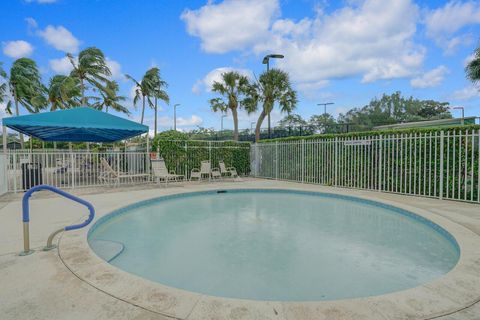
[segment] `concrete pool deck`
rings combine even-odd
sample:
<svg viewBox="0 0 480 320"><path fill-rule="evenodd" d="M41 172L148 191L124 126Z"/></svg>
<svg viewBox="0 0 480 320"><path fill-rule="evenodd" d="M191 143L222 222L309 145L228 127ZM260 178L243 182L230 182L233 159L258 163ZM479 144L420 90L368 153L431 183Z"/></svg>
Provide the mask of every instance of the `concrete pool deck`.
<svg viewBox="0 0 480 320"><path fill-rule="evenodd" d="M365 191L344 189L269 180L246 179L242 182L185 183L181 186L173 186L166 188L154 186L138 186L126 189L77 190L73 192L92 202L97 211L96 219L116 209L138 201L173 193L223 188L274 188L297 189L339 193L368 198L390 203L402 207L414 207L449 230L454 228L465 244L477 249L469 253L472 263L454 269L461 278L454 281L442 281L444 277L423 286L401 292L376 297L367 304L359 303L361 299L313 303L296 304L271 302L267 303L207 297L174 289L183 298L175 300L169 292L162 292L163 286L128 274L103 262L86 246L85 230L64 233L61 238L59 250L44 252L38 249L43 247L49 234L54 230L66 225L84 220L86 213L84 208L69 201L47 193L41 193L33 197L31 203L31 245L36 250L34 254L24 257L17 256L22 248L22 234L20 194L0 197L0 319L172 319L166 315L189 319L430 319L450 320L455 319L480 319L480 291L480 205Z"/></svg>

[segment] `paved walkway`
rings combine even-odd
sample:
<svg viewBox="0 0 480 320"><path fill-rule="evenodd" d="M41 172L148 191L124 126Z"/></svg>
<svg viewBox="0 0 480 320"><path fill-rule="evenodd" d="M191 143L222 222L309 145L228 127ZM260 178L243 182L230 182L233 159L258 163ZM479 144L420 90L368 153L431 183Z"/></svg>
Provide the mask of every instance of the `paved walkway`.
<svg viewBox="0 0 480 320"><path fill-rule="evenodd" d="M26 257L18 257L18 253L22 248L21 195L7 195L0 198L0 320L17 319L155 319L168 319L165 317L148 311L117 299L92 287L72 274L60 260L56 250L45 252L39 250L45 245L46 239L53 230L75 222L82 221L85 217L85 209L81 206L47 193L40 193L31 199L31 243L36 252ZM480 205L387 194L374 193L378 198L401 203L413 203L417 206L443 216L470 229L480 235ZM98 212L103 212L134 202L162 195L166 189L155 186L138 186L126 189L112 189L78 190L74 192L93 203ZM178 187L174 186L168 188L181 188L186 191L204 186L208 188L234 185L240 187L273 186L285 188L299 184L264 180L247 179L243 182L193 183ZM480 302L469 308L451 315L435 318L443 320L467 320L480 319ZM369 195L373 192L348 190L347 193L355 195ZM332 188L310 185L309 190L328 191ZM238 314L218 316L218 319L236 319ZM331 320L343 318L332 316Z"/></svg>

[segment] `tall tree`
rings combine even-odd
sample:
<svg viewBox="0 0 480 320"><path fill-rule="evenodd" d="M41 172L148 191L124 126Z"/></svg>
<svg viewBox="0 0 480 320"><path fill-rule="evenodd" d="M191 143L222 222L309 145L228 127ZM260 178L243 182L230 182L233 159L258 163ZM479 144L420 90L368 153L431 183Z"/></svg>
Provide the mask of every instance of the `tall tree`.
<svg viewBox="0 0 480 320"><path fill-rule="evenodd" d="M150 74L149 76L152 80L152 86L151 95L153 96L154 102L153 106L154 112L154 136L158 135L157 134L157 125L158 109L157 102L158 104L158 99L163 101L167 104L169 104L169 98L168 94L164 88L168 86L167 82L162 79L160 75L160 70L157 68L153 68L148 71ZM150 101L149 105L152 106L151 101Z"/></svg>
<svg viewBox="0 0 480 320"><path fill-rule="evenodd" d="M327 113L326 114L318 115L312 115L309 121L310 126L316 131L322 133L335 133L340 131L338 126L336 126L336 122L332 115L331 115Z"/></svg>
<svg viewBox="0 0 480 320"><path fill-rule="evenodd" d="M108 81L106 87L105 91L100 92L101 98L95 98L97 101L93 105L93 107L99 110L103 110L103 107L108 114L108 109L110 108L118 112L129 114L129 110L122 104L126 99L126 97L118 95L119 87L118 83L115 81Z"/></svg>
<svg viewBox="0 0 480 320"><path fill-rule="evenodd" d="M102 51L95 47L89 47L80 52L78 56L78 61L76 61L73 55L69 53L67 55L73 67L70 75L79 79L80 80L81 100L81 105L86 106L88 102L85 93L87 87L87 83L91 85L93 89L101 92L106 90L106 85L108 82L108 77L111 76L111 72L106 63L105 57Z"/></svg>
<svg viewBox="0 0 480 320"><path fill-rule="evenodd" d="M296 92L292 87L288 73L278 69L272 69L261 74L256 84L249 87L248 97L244 101L247 111L251 113L257 110L259 102L262 104L261 112L257 121L255 136L256 142L260 141L260 132L261 126L265 118L273 109L276 103L278 103L281 112L289 113L294 110L298 101Z"/></svg>
<svg viewBox="0 0 480 320"><path fill-rule="evenodd" d="M81 102L80 103L81 94L80 83L78 79L69 76L61 75L56 75L50 79L48 90L48 98L50 105L51 111L54 111L58 109L66 109L74 107L79 106Z"/></svg>
<svg viewBox="0 0 480 320"><path fill-rule="evenodd" d="M479 47L475 49L473 60L472 60L467 64L466 69L467 78L473 82L475 83L476 82L480 81L480 45Z"/></svg>
<svg viewBox="0 0 480 320"><path fill-rule="evenodd" d="M0 103L5 103L7 99L7 89L8 91L7 84L7 74L3 68L2 66L3 64L4 63L0 62ZM6 111L8 112L8 108Z"/></svg>
<svg viewBox="0 0 480 320"><path fill-rule="evenodd" d="M219 98L214 98L209 101L211 107L214 112L225 112L229 109L231 111L234 125L233 139L238 142L238 111L243 105L243 99L245 98L249 88L249 82L247 77L242 75L235 71L222 73L222 81L220 82L214 81L212 87L212 91L226 98L226 100Z"/></svg>
<svg viewBox="0 0 480 320"><path fill-rule="evenodd" d="M281 128L290 127L296 127L305 126L308 124L300 115L296 114L289 114L286 116L278 122L278 126L283 127Z"/></svg>
<svg viewBox="0 0 480 320"><path fill-rule="evenodd" d="M338 123L347 123L353 126L358 130L370 130L375 126L392 124L402 122L407 122L451 118L452 116L448 109L449 103L445 102L440 102L432 100L421 100L411 97L405 99L400 92L396 92L390 95L385 94L379 99L375 98L371 100L369 104L361 108L355 108L350 110L345 114L339 114Z"/></svg>
<svg viewBox="0 0 480 320"><path fill-rule="evenodd" d="M155 70L152 69L159 69L157 68L151 68L145 73L140 82L136 80L130 75L126 74L126 78L132 80L135 84L136 88L135 89L135 96L133 101L135 106L139 100L143 100L142 101L141 125L144 121L144 116L147 99L150 106L151 104L150 96L152 98L155 85Z"/></svg>
<svg viewBox="0 0 480 320"><path fill-rule="evenodd" d="M20 112L19 106L21 105L29 112L34 113L46 107L47 103L46 94L47 91L45 87L41 82L41 76L35 61L28 58L20 58L14 62L10 70L9 85L11 96L13 97L13 101L15 105L15 114L18 116ZM23 134L20 134L20 141L23 149ZM7 106L7 110L11 110L11 100Z"/></svg>

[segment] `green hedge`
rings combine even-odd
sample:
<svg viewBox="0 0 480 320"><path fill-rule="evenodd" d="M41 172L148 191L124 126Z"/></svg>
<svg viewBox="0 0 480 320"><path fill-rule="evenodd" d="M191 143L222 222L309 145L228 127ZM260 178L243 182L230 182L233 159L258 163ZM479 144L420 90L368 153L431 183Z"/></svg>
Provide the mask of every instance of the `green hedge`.
<svg viewBox="0 0 480 320"><path fill-rule="evenodd" d="M250 143L246 142L224 141L220 142L214 141L206 141L190 140L187 134L173 131L166 131L156 136L152 144L152 151L158 151L161 157L165 159L166 164L169 170L173 170L179 173L189 175L192 168L200 168L200 164L202 160L210 160L213 167L219 167L218 161L223 160L227 167L235 167L240 175L248 175L250 172Z"/></svg>
<svg viewBox="0 0 480 320"><path fill-rule="evenodd" d="M329 185L380 190L392 192L422 195L472 201L480 201L479 186L480 154L479 135L480 125L435 128L424 128L367 132L332 135L319 135L263 141L257 146L264 151L261 156L261 161L267 165L260 175L274 178L275 153L279 154L278 165L287 169L279 179L301 181ZM354 146L345 144L345 140L370 140L367 146ZM336 181L333 167L337 165L337 177ZM276 141L290 143L280 143L275 151ZM441 130L445 134L441 140ZM333 139L339 137L338 143ZM443 168L440 164L443 157ZM330 166L331 170L324 170Z"/></svg>

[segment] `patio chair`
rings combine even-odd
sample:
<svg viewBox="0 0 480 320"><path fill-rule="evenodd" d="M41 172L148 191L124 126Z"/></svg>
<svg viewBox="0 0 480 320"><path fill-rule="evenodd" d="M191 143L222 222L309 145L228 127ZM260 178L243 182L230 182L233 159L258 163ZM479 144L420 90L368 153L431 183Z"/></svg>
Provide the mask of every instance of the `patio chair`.
<svg viewBox="0 0 480 320"><path fill-rule="evenodd" d="M133 184L133 178L149 177L149 174L131 174L122 172L118 172L112 168L105 158L101 158L101 164L103 168L103 170L98 177L99 180L104 182L105 183L109 183L113 181L115 186L116 186L120 183L122 179L129 179Z"/></svg>
<svg viewBox="0 0 480 320"><path fill-rule="evenodd" d="M221 161L219 161L220 172L222 177L227 176L234 178L238 178L238 174L235 168L233 167L226 167L226 166L223 160Z"/></svg>
<svg viewBox="0 0 480 320"><path fill-rule="evenodd" d="M173 171L168 171L164 160L162 159L152 159L151 161L152 173L153 177L157 180L157 184L158 183L163 180L165 182L165 186L167 186L169 181L173 180L175 182L184 180L184 175L178 175Z"/></svg>
<svg viewBox="0 0 480 320"><path fill-rule="evenodd" d="M215 168L213 169L211 168L211 164L209 160L201 161L201 165L200 169L196 168L192 169L191 171L190 180L195 179L201 180L204 176L208 176L209 181L213 178L220 178L221 176L219 169Z"/></svg>

